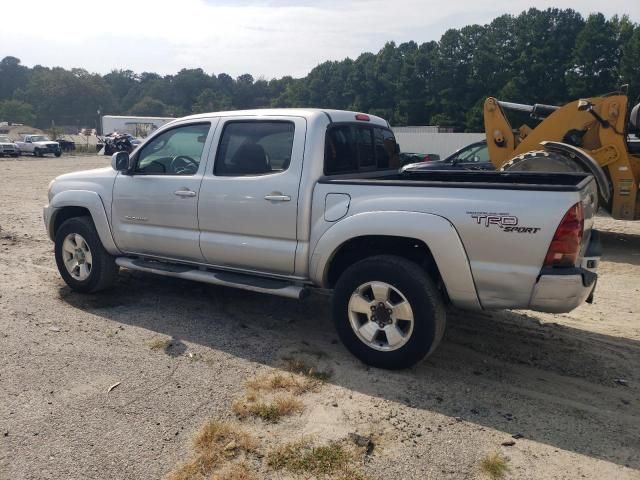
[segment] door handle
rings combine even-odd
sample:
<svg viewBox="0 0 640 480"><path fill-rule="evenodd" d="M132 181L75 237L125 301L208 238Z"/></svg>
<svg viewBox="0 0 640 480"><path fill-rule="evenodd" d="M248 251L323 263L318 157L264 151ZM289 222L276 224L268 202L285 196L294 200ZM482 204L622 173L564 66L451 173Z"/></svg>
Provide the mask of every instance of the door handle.
<svg viewBox="0 0 640 480"><path fill-rule="evenodd" d="M273 193L265 196L264 199L268 201L276 201L283 202L290 201L291 197L287 195L284 195L278 192Z"/></svg>
<svg viewBox="0 0 640 480"><path fill-rule="evenodd" d="M196 192L188 189L184 190L178 190L173 193L177 196L184 197L194 197L196 196Z"/></svg>

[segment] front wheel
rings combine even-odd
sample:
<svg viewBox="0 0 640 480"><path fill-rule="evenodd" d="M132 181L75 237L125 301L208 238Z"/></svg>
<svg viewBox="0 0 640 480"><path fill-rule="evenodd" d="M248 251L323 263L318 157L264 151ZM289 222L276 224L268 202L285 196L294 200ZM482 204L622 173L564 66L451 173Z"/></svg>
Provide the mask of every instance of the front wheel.
<svg viewBox="0 0 640 480"><path fill-rule="evenodd" d="M55 157L59 157L63 154L59 151L58 151L54 153Z"/></svg>
<svg viewBox="0 0 640 480"><path fill-rule="evenodd" d="M60 226L55 235L55 258L60 274L69 287L76 291L85 293L99 291L110 287L116 280L118 268L113 257L103 247L91 218L87 217L75 217L67 220Z"/></svg>
<svg viewBox="0 0 640 480"><path fill-rule="evenodd" d="M446 313L439 291L424 270L415 263L400 257L388 255L379 255L357 262L346 270L340 277L334 289L333 306L333 318L339 336L349 351L366 364L380 368L397 369L410 367L433 352L442 339L446 323Z"/></svg>

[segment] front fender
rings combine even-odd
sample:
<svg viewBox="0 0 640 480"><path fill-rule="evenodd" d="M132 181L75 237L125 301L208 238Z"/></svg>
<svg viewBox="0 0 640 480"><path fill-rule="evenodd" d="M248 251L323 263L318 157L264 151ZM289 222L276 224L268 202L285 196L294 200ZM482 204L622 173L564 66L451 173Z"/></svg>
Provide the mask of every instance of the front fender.
<svg viewBox="0 0 640 480"><path fill-rule="evenodd" d="M436 263L450 299L454 305L462 308L475 309L481 308L470 268L468 257L455 227L445 218L432 214L404 211L381 211L355 214L337 222L322 235L315 245L310 262L310 278L315 284L325 286L329 265L335 254L344 243L356 237L372 235L397 236L413 238L423 241L429 248Z"/></svg>
<svg viewBox="0 0 640 480"><path fill-rule="evenodd" d="M115 255L121 254L114 241L104 205L100 196L96 192L83 190L66 190L54 195L49 204L44 208L44 218L49 236L53 241L55 238L54 228L56 216L61 212L64 207L82 207L88 209L90 213L100 239L104 247L110 254Z"/></svg>

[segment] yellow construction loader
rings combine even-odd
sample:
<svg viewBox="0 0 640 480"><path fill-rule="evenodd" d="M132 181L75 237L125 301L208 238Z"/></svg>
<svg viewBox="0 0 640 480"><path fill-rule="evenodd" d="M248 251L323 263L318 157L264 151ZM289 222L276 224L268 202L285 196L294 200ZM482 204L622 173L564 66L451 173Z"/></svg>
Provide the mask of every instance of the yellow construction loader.
<svg viewBox="0 0 640 480"><path fill-rule="evenodd" d="M630 111L626 92L617 92L605 96L578 100L560 107L551 105L526 105L501 101L490 96L484 103L484 122L490 161L499 169L507 171L585 172L592 173L598 184L601 208L607 209L615 219L640 220L640 138L634 138L629 135L640 133L640 103ZM540 122L534 127L525 124L514 130L505 113L510 111L529 114L532 119Z"/></svg>

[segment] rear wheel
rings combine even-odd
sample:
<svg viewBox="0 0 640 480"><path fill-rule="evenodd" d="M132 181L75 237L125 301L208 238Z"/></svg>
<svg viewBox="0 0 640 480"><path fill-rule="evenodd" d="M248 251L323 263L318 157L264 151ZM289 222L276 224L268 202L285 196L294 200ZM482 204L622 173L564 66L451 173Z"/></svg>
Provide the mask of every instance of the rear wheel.
<svg viewBox="0 0 640 480"><path fill-rule="evenodd" d="M380 368L397 369L410 367L434 351L443 337L446 321L446 314L439 291L423 269L416 264L403 258L389 255L379 255L357 262L343 273L335 286L333 301L333 317L338 334L347 348L364 363Z"/></svg>
<svg viewBox="0 0 640 480"><path fill-rule="evenodd" d="M60 226L55 235L55 257L58 269L65 282L74 290L85 293L94 292L108 288L115 282L118 270L115 260L104 248L100 240L92 220L88 217L75 217L67 220Z"/></svg>

